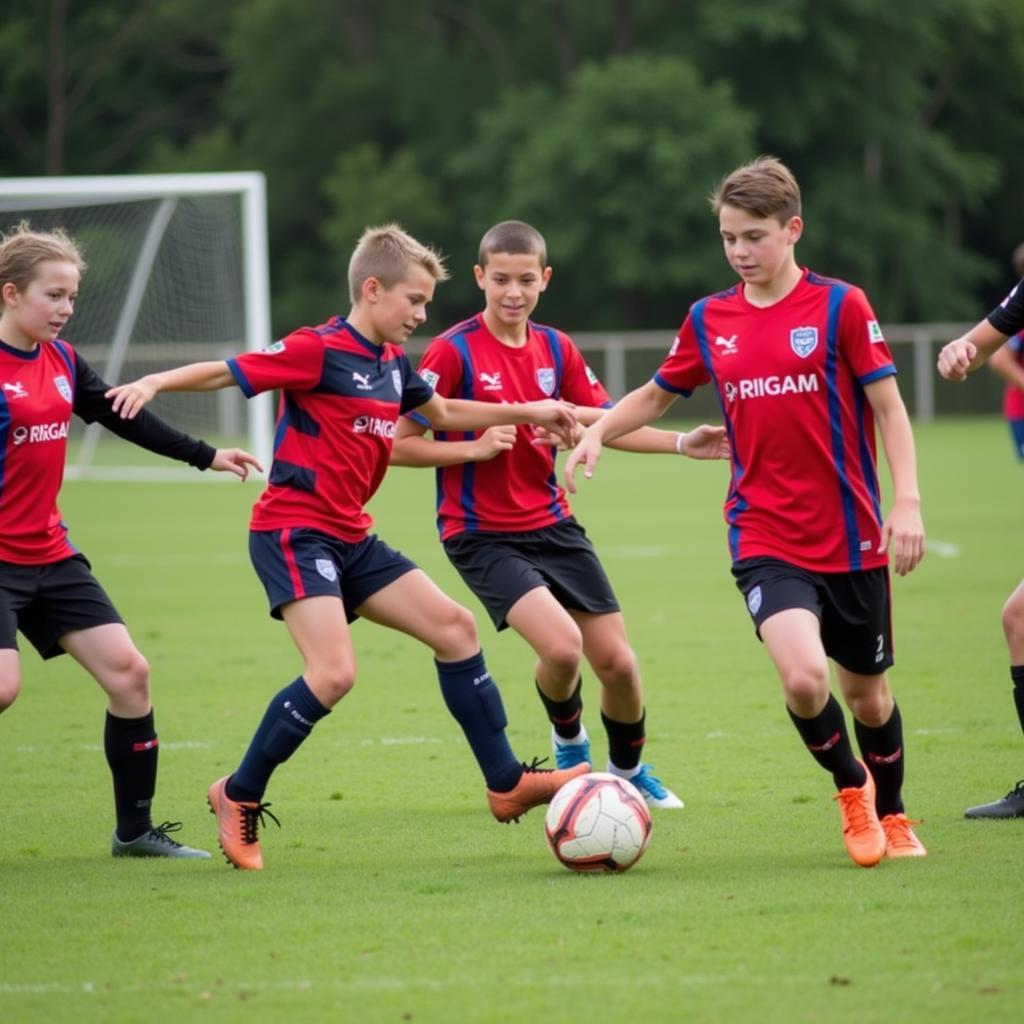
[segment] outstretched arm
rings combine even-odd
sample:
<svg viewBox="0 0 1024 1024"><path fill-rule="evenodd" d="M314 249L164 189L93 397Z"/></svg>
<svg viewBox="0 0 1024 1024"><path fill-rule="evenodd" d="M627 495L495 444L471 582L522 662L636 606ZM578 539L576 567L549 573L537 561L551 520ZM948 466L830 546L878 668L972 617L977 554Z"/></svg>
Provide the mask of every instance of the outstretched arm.
<svg viewBox="0 0 1024 1024"><path fill-rule="evenodd" d="M938 371L943 378L952 381L962 381L1006 342L1009 336L1000 332L987 319L980 322L964 335L950 342L940 350L937 363Z"/></svg>
<svg viewBox="0 0 1024 1024"><path fill-rule="evenodd" d="M546 428L569 442L576 419L573 407L566 403L553 400L522 403L494 403L445 398L435 392L429 401L415 409L436 430L484 430L489 427L512 424L536 424Z"/></svg>
<svg viewBox="0 0 1024 1024"><path fill-rule="evenodd" d="M113 399L113 411L125 419L131 419L161 391L206 391L222 389L237 383L225 360L194 363L170 370L147 375L135 381L115 386L107 390L107 397Z"/></svg>
<svg viewBox="0 0 1024 1024"><path fill-rule="evenodd" d="M574 474L579 463L584 464L584 477L592 478L603 445L645 426L657 419L669 408L677 396L661 387L652 380L628 394L585 430L582 438L568 457L564 471L565 486L570 493L576 493Z"/></svg>
<svg viewBox="0 0 1024 1024"><path fill-rule="evenodd" d="M701 425L691 431L683 432L650 427L643 427L606 442L605 446L623 451L646 454L677 454L696 459L727 459L730 451L724 426ZM580 406L575 409L579 424L574 432L574 441L578 443L582 438L584 428L590 426L609 413L610 409ZM545 439L538 439L541 444Z"/></svg>
<svg viewBox="0 0 1024 1024"><path fill-rule="evenodd" d="M900 576L906 575L918 565L925 553L925 534L920 510L921 503L917 480L916 455L911 425L894 376L887 376L865 386L865 393L876 417L892 479L893 499L890 511L883 524L878 554L884 552L891 544L894 570Z"/></svg>
<svg viewBox="0 0 1024 1024"><path fill-rule="evenodd" d="M474 461L486 461L494 458L503 451L510 450L516 442L517 427L506 424L487 428L478 438L468 441L441 441L423 436L428 428L403 416L399 421L390 460L390 465L412 467L441 467Z"/></svg>

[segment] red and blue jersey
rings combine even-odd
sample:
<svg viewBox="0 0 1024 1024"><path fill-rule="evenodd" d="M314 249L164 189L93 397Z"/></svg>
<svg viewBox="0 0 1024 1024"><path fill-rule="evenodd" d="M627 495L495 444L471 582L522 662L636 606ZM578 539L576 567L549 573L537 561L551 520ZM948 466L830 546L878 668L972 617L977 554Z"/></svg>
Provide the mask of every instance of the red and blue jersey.
<svg viewBox="0 0 1024 1024"><path fill-rule="evenodd" d="M586 406L608 407L612 401L569 337L556 329L528 322L525 345L514 347L497 340L479 315L456 325L431 342L420 363L419 374L444 397L494 403L519 403L555 398ZM555 478L555 448L531 443L533 435L530 425L519 425L515 447L489 460L437 468L438 526L442 541L465 531L528 532L558 523L571 515L565 494ZM435 436L439 442L473 440L480 433L436 431Z"/></svg>
<svg viewBox="0 0 1024 1024"><path fill-rule="evenodd" d="M341 316L315 328L300 328L264 351L247 353L228 360L228 365L247 398L271 389L281 389L272 463L268 486L253 509L250 528L263 531L301 527L315 528L351 544L363 540L373 522L364 507L380 485L388 465L398 416L429 401L434 392L412 369L401 347L388 342L378 347L354 329Z"/></svg>
<svg viewBox="0 0 1024 1024"><path fill-rule="evenodd" d="M846 572L885 566L888 554L878 553L882 520L877 473L874 417L864 389L869 383L896 372L889 349L871 307L861 289L805 271L797 287L779 302L764 308L749 304L740 285L698 301L690 310L669 353L654 379L661 388L684 395L710 381L717 391L731 445L732 473L724 510L733 560L765 555L820 572Z"/></svg>
<svg viewBox="0 0 1024 1024"><path fill-rule="evenodd" d="M67 539L67 531L56 502L62 484L71 414L89 422L98 421L118 435L148 449L204 469L212 463L215 449L174 429L145 409L134 420L123 420L111 411L111 401L104 396L109 387L66 341L44 342L28 352L0 342L0 561L29 565L49 564L72 556L77 551Z"/></svg>

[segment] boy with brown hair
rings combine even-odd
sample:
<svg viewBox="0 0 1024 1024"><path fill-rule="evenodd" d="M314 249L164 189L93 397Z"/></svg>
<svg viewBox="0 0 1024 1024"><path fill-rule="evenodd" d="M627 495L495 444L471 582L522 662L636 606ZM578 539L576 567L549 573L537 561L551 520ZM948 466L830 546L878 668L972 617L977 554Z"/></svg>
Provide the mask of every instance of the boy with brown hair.
<svg viewBox="0 0 1024 1024"><path fill-rule="evenodd" d="M731 446L732 476L724 509L734 574L754 625L780 677L789 715L809 752L835 779L847 853L858 864L871 867L884 857L925 856L901 801L904 759L902 720L889 688L887 670L893 663L888 558L890 545L897 575L909 573L925 554L913 438L888 346L864 293L854 286L820 276L797 265L794 250L803 230L799 187L789 169L775 158L761 157L726 176L711 197L726 256L741 282L693 304L659 372L588 429L564 468L568 487L574 491L573 474L580 463L591 477L604 443L659 418L678 397L703 384L713 383L723 410ZM876 420L892 475L893 503L887 519L881 513L875 449ZM829 688L829 657L835 662L841 695L851 712L863 762L853 754L844 713Z"/></svg>
<svg viewBox="0 0 1024 1024"><path fill-rule="evenodd" d="M498 631L511 626L536 652L535 685L548 717L558 766L565 769L591 760L589 738L582 720L581 661L585 657L600 682L601 718L609 741L608 771L630 780L653 807L681 808L684 803L641 762L646 735L643 691L637 662L616 597L587 535L573 516L554 473L554 447L537 442L527 428L504 425L478 435L436 430L432 441L423 436L430 424L418 416L400 421L392 461L400 465L438 467L438 526L446 555L487 610ZM573 402L580 423L593 422L612 401L567 334L529 319L552 275L542 235L522 221L503 221L484 233L474 274L486 300L483 312L454 326L433 341L422 358L418 372L440 393L502 405L554 396ZM708 458L723 457L724 428L701 427L687 434L646 428L616 444L627 450Z"/></svg>
<svg viewBox="0 0 1024 1024"><path fill-rule="evenodd" d="M530 808L548 801L565 781L590 769L586 764L568 771L540 769L517 761L505 736L506 719L500 695L485 666L472 614L449 598L413 562L368 532L372 522L364 507L385 476L398 416L414 408L440 429L468 430L508 422L539 424L564 436L575 423L568 407L554 400L498 408L440 397L414 373L400 346L423 321L436 284L448 277L439 256L393 224L365 231L349 263L352 312L314 328L300 328L262 352L249 352L225 361L192 364L112 389L116 409L129 418L162 390L211 390L237 384L247 397L272 389L282 390L269 484L254 509L250 527L250 556L268 596L272 616L283 620L303 659L305 671L272 699L238 770L210 785L209 802L218 820L220 844L229 862L245 870L263 867L257 832L268 807L262 798L274 770L297 750L314 727L355 684L355 657L349 624L359 616L412 636L432 648L444 700L462 728L485 777L489 807L499 821L516 820Z"/></svg>

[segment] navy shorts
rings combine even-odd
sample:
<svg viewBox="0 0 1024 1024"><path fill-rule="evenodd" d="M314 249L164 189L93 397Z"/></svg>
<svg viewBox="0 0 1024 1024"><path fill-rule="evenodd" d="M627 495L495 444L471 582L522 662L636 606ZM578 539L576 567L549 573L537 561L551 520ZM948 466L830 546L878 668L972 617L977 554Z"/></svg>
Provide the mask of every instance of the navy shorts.
<svg viewBox="0 0 1024 1024"><path fill-rule="evenodd" d="M123 621L106 593L91 572L90 564L84 555L78 554L57 562L39 565L24 565L0 561L0 649L17 649L16 633L19 629L44 660L65 653L58 640L69 632Z"/></svg>
<svg viewBox="0 0 1024 1024"><path fill-rule="evenodd" d="M446 540L444 546L447 556L466 584L482 602L498 630L507 628L506 614L524 594L539 587L547 587L562 606L568 609L597 614L615 613L620 610L610 583L584 530L573 518L539 530L515 533L466 531Z"/></svg>
<svg viewBox="0 0 1024 1024"><path fill-rule="evenodd" d="M356 611L364 602L396 579L417 567L412 561L373 535L357 543L348 543L312 528L293 528L273 531L250 531L249 546L251 560L267 594L271 616L282 619L280 608L285 604L308 597L325 595L341 597L349 623L358 618Z"/></svg>
<svg viewBox="0 0 1024 1024"><path fill-rule="evenodd" d="M894 664L892 638L890 581L887 568L840 573L817 573L774 558L759 557L741 560L733 565L732 571L760 638L760 626L770 616L788 609L803 608L813 612L820 621L823 646L827 655L848 671L863 675L879 675Z"/></svg>

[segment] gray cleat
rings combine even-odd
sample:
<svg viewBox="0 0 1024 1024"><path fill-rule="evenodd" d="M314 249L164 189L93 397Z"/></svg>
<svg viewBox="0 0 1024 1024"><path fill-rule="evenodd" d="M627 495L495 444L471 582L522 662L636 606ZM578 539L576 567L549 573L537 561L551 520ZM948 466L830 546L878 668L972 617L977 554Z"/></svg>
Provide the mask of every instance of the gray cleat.
<svg viewBox="0 0 1024 1024"><path fill-rule="evenodd" d="M991 803L969 808L965 812L965 817L971 819L1001 819L1024 818L1024 779L1016 784L1015 788L1000 799Z"/></svg>
<svg viewBox="0 0 1024 1024"><path fill-rule="evenodd" d="M145 834L129 842L124 842L119 839L115 830L112 836L111 850L113 857L158 857L208 859L212 857L209 852L184 845L171 838L167 833L179 831L182 826L181 822L166 821L152 828Z"/></svg>

